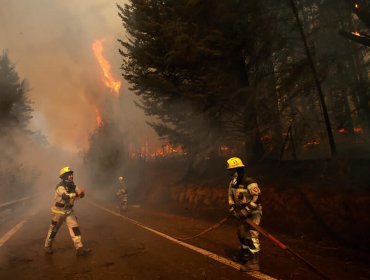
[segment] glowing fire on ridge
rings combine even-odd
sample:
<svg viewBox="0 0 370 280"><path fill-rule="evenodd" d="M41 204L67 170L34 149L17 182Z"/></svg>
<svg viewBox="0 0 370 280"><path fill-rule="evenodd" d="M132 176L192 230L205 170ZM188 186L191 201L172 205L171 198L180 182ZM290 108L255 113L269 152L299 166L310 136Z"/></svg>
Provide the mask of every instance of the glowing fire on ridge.
<svg viewBox="0 0 370 280"><path fill-rule="evenodd" d="M104 39L100 39L93 42L92 47L94 53L96 57L103 72L104 77L103 80L104 84L109 88L118 96L121 85L121 81L117 80L114 79L111 72L111 67L108 61L104 58L103 53L103 43Z"/></svg>

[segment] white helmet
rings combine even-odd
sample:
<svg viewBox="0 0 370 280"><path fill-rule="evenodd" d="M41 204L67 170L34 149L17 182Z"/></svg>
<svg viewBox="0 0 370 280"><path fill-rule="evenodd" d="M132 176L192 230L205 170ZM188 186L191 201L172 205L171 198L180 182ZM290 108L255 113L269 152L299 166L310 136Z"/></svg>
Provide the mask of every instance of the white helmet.
<svg viewBox="0 0 370 280"><path fill-rule="evenodd" d="M124 177L120 176L118 178L119 181L123 181L124 179Z"/></svg>

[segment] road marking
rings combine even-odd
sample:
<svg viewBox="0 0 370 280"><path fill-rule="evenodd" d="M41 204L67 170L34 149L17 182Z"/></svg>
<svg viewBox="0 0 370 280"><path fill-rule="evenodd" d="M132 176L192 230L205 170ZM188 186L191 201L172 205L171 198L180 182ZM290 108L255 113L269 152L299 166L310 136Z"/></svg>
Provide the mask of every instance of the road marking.
<svg viewBox="0 0 370 280"><path fill-rule="evenodd" d="M239 271L241 265L228 259L206 250L184 242L176 239L170 236L158 231L148 227L132 219L111 210L91 201L87 202L113 215L120 217L129 222L145 229L156 234L169 240L201 254L219 262L235 269ZM257 279L266 280L278 280L270 276L264 274L258 271L252 272L243 272Z"/></svg>
<svg viewBox="0 0 370 280"><path fill-rule="evenodd" d="M25 220L23 220L6 233L2 238L1 236L0 243L0 247L12 237L27 221Z"/></svg>

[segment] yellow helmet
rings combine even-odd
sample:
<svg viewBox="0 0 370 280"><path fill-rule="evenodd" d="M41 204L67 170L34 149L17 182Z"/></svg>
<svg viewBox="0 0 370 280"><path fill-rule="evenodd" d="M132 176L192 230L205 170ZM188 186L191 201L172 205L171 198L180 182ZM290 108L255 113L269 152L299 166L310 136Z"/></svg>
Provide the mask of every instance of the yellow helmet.
<svg viewBox="0 0 370 280"><path fill-rule="evenodd" d="M65 175L67 173L73 173L73 172L69 166L65 166L67 167L64 167L60 170L59 177L62 178L64 174Z"/></svg>
<svg viewBox="0 0 370 280"><path fill-rule="evenodd" d="M236 157L233 157L227 160L227 168L225 169L231 169L240 167L244 167L245 166L240 158Z"/></svg>

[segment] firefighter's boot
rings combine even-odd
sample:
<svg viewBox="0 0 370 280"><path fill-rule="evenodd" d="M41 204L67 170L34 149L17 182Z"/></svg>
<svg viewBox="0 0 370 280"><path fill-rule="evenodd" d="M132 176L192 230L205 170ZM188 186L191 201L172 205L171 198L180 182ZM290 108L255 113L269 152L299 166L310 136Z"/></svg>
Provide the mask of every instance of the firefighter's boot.
<svg viewBox="0 0 370 280"><path fill-rule="evenodd" d="M53 254L53 250L51 246L47 246L49 247L44 247L44 250L46 254Z"/></svg>
<svg viewBox="0 0 370 280"><path fill-rule="evenodd" d="M90 249L82 247L81 247L77 249L76 252L76 256L84 256L88 255L91 251Z"/></svg>
<svg viewBox="0 0 370 280"><path fill-rule="evenodd" d="M249 256L249 257L245 264L240 267L240 271L245 272L259 271L260 270L259 263L259 254L257 253L254 254Z"/></svg>

